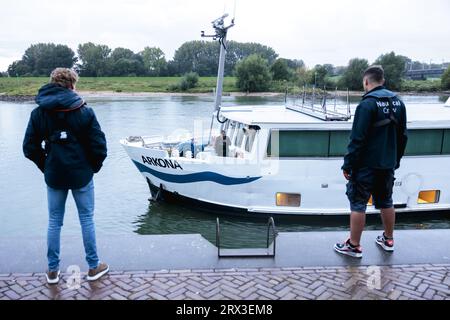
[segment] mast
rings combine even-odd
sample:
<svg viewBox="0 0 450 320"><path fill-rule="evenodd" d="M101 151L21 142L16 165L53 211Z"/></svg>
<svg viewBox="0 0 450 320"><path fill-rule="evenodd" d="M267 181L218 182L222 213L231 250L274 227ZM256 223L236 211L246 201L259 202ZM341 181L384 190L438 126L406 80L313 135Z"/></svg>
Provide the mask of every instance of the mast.
<svg viewBox="0 0 450 320"><path fill-rule="evenodd" d="M224 20L229 14L225 14L217 19L211 22L215 31L215 35L205 35L204 31L200 32L202 37L211 37L215 40L218 40L220 44L220 49L218 69L216 88L215 93L216 93L215 100L215 110L216 112L220 110L222 97L224 70L226 54L227 49L226 45L227 45L226 41L228 29L234 26L234 20L233 18L229 26L225 26Z"/></svg>
<svg viewBox="0 0 450 320"><path fill-rule="evenodd" d="M216 33L212 35L205 35L205 31L201 31L201 37L211 37L215 40L218 40L220 45L220 49L218 69L215 96L214 110L211 121L209 138L207 143L210 144L214 119L216 116L219 122L221 121L218 119L222 101L223 84L225 61L226 57L227 43L226 41L228 29L234 26L234 17L231 21L230 25L226 26L224 21L228 14L224 14L224 15L217 19L211 22Z"/></svg>

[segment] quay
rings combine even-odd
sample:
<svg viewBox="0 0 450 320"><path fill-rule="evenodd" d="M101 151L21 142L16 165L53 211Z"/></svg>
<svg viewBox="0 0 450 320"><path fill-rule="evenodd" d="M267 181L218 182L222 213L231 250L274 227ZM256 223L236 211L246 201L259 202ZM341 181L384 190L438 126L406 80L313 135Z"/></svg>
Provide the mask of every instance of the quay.
<svg viewBox="0 0 450 320"><path fill-rule="evenodd" d="M110 264L110 274L95 282L87 282L84 278L86 269L81 237L62 237L61 266L62 278L57 286L46 285L44 273L46 269L45 239L39 238L22 240L2 238L0 248L3 258L0 267L0 300L19 299L31 300L36 299L180 299L249 300L339 299L379 299L450 300L450 230L398 230L396 234L396 252L386 253L376 246L374 240L379 231L365 231L362 242L364 257L358 260L339 255L331 249L334 242L344 239L348 232L320 232L280 233L277 238L276 258L218 258L216 247L199 234L179 235L135 235L115 237L98 236L98 248L101 259ZM82 270L80 285L76 288L69 286L74 274L68 266L78 266Z"/></svg>

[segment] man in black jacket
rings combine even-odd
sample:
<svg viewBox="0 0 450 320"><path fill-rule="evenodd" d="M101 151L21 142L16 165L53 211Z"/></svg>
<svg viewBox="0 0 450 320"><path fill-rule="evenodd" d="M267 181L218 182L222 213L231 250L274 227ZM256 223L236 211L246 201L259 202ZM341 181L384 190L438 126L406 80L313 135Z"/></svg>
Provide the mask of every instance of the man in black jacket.
<svg viewBox="0 0 450 320"><path fill-rule="evenodd" d="M407 141L406 112L404 103L393 93L383 87L385 81L383 68L379 66L371 66L364 72L363 85L366 93L357 108L355 113L348 151L344 158L343 173L348 182L346 193L350 202L351 211L350 232L350 237L346 242L335 244L334 248L337 252L354 257L362 258L362 250L360 242L365 223L365 214L368 202L371 196L376 209L381 209L381 215L384 227L384 233L376 239L376 243L380 245L385 251L394 252L394 243L393 236L395 220L395 212L392 197L394 181L394 170L399 168L401 159L404 153Z"/></svg>
<svg viewBox="0 0 450 320"><path fill-rule="evenodd" d="M94 192L93 175L99 171L107 154L106 140L94 113L74 90L78 76L72 69L58 68L52 72L50 83L41 87L35 100L39 106L32 111L23 142L23 151L25 156L34 162L44 174L47 188L49 219L47 238L47 246L48 270L46 274L48 284L56 284L59 280L59 272L60 234L64 216L66 198L70 188L78 210L87 262L89 266L87 280L96 280L108 272L109 268L107 264L100 262L97 255L95 229L93 218L94 210Z"/></svg>

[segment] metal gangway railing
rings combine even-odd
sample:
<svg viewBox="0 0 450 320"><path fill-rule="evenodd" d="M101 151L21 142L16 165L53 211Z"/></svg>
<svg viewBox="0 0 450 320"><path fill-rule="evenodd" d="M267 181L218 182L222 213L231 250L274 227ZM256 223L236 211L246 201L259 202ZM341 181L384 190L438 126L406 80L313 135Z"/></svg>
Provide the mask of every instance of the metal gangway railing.
<svg viewBox="0 0 450 320"><path fill-rule="evenodd" d="M278 234L275 225L274 218L270 217L267 224L267 239L265 248L250 248L228 249L221 248L221 239L220 222L218 217L216 220L216 242L218 257L221 258L260 258L275 257L276 251L276 238ZM270 243L271 233L273 241L272 244Z"/></svg>
<svg viewBox="0 0 450 320"><path fill-rule="evenodd" d="M302 94L297 97L292 105L287 105L287 92L285 100L287 109L298 112L326 121L348 121L351 117L351 112L349 96L349 91L347 89L346 104L338 103L337 87L335 90L333 101L333 106L331 109L328 102L330 95L325 87L323 90L317 90L314 85L309 93L305 84Z"/></svg>

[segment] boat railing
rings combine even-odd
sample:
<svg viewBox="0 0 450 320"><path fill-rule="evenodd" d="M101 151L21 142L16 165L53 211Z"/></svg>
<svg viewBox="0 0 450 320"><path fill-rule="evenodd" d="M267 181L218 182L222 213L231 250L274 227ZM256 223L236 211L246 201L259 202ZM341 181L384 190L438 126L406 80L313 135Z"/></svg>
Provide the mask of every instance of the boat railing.
<svg viewBox="0 0 450 320"><path fill-rule="evenodd" d="M295 98L292 105L288 105L287 100L287 92L285 100L286 106L287 109L305 114L325 121L348 121L351 117L351 112L349 98L349 92L347 89L346 103L338 102L337 87L335 90L334 97L332 98L334 107L330 108L329 103L329 97L333 95L328 93L326 87L319 91L314 85L310 91L305 85L303 88L303 92Z"/></svg>

